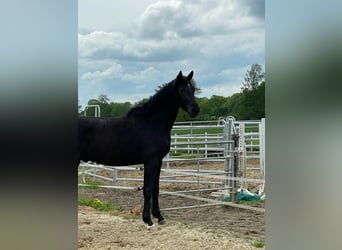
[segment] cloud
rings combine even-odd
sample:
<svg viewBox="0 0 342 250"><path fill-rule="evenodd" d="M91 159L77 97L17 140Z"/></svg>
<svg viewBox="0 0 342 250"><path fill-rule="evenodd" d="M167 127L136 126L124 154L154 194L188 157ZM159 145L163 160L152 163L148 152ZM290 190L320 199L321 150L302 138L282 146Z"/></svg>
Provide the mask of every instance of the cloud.
<svg viewBox="0 0 342 250"><path fill-rule="evenodd" d="M240 1L248 11L248 14L255 17L260 19L260 20L264 21L265 17L265 0L240 0Z"/></svg>
<svg viewBox="0 0 342 250"><path fill-rule="evenodd" d="M214 95L225 96L230 96L235 93L237 93L241 91L241 84L235 83L237 84L229 84L231 85L226 84L218 85L214 85L207 87L205 87L201 88L202 93L199 95L202 96L210 97Z"/></svg>
<svg viewBox="0 0 342 250"><path fill-rule="evenodd" d="M145 87L145 83L151 81L151 79L156 79L160 74L160 72L153 67L149 67L139 72L135 72L131 74L127 73L123 75L122 80L135 83L138 84L138 83L143 84L144 84ZM139 89L141 87L140 85Z"/></svg>
<svg viewBox="0 0 342 250"><path fill-rule="evenodd" d="M88 33L82 34L78 33L78 52L79 58L85 58L94 57L94 55L102 53L106 51L112 51L112 54L121 53L124 42L124 36L122 33L114 32L97 31L99 30ZM109 55L104 57L111 57L110 53Z"/></svg>
<svg viewBox="0 0 342 250"><path fill-rule="evenodd" d="M82 58L104 59L108 58L131 61L138 60L155 62L162 61L170 61L181 60L186 57L197 56L204 54L205 56L238 53L249 55L257 53L264 48L264 32L263 21L255 16L249 14L249 12L257 12L257 7L241 8L241 1L229 1L212 0L210 4L204 0L201 4L195 2L171 1L159 1L147 7L145 11L139 16L133 25L131 31L126 33L114 32L96 31L89 33L79 34L79 57ZM242 1L244 4L248 1ZM260 6L255 4L252 6Z"/></svg>
<svg viewBox="0 0 342 250"><path fill-rule="evenodd" d="M78 35L79 57L79 89L89 83L104 83L93 85L95 89L99 86L111 86L101 92L109 91L111 97L118 96L122 100L124 95L119 91L126 91L135 97L139 94L131 92L139 90L142 94L143 88L145 93L153 93L157 85L173 80L180 69L184 72L195 71L195 78L202 90L202 95L209 96L213 94L223 95L232 94L232 90L240 91L240 85L248 67L254 63L264 64L265 33L264 28L264 0L162 0L150 4L134 18L130 17L124 27L131 27L127 30L117 27L112 30L92 30L86 27L81 28ZM116 81L106 84L105 82L113 79ZM116 10L111 4L114 16ZM104 26L108 27L108 23Z"/></svg>
<svg viewBox="0 0 342 250"><path fill-rule="evenodd" d="M161 40L172 37L177 38L199 37L213 35L221 35L227 32L227 34L238 31L242 29L254 28L263 26L263 21L261 10L264 5L261 1L233 1L212 0L208 1L160 1L153 4L148 7L138 20L137 30L140 37L147 39L157 39Z"/></svg>
<svg viewBox="0 0 342 250"><path fill-rule="evenodd" d="M122 66L119 64L115 64L110 67L105 69L102 71L87 72L82 74L80 78L82 80L101 81L107 79L111 79L116 77L120 77L122 74Z"/></svg>
<svg viewBox="0 0 342 250"><path fill-rule="evenodd" d="M202 30L199 25L194 25L195 17L194 11L190 11L191 5L182 1L159 1L154 4L150 5L138 19L136 23L137 23L137 30L140 37L147 39L156 39L160 40L167 39L176 39L181 38L198 36L202 34Z"/></svg>

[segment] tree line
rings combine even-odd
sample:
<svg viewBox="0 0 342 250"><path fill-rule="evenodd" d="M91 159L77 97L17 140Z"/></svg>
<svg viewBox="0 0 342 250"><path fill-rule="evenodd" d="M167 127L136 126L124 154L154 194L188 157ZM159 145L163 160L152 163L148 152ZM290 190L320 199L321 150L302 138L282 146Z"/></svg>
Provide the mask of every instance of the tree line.
<svg viewBox="0 0 342 250"><path fill-rule="evenodd" d="M238 120L256 120L265 117L265 77L260 64L253 64L247 71L242 83L241 92L232 95L228 97L214 95L209 98L205 97L195 97L201 110L197 117L191 118L184 110L180 109L176 121L205 120L215 120L220 117L233 116ZM133 104L129 102L119 103L110 101L106 94L102 94L96 99L92 99L88 101L88 105L100 105L101 117L117 117L125 115L132 107L139 105L147 101L148 97ZM94 109L89 109L87 112L87 116L94 116ZM82 106L79 106L79 113L82 114L84 110L81 110ZM199 87L196 92L200 92Z"/></svg>

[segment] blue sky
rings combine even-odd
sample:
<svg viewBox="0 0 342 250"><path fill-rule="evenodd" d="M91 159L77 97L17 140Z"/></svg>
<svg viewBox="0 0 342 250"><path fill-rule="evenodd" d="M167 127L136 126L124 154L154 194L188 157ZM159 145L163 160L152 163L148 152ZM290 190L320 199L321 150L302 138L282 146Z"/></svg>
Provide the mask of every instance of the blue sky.
<svg viewBox="0 0 342 250"><path fill-rule="evenodd" d="M89 99L96 98L101 94L106 94L112 102L123 102L127 101L134 103L155 93L157 86L170 81L175 78L181 69L185 75L194 69L194 78L203 92L197 96L209 98L213 95L229 96L240 91L245 73L252 63L258 63L265 67L265 5L264 0L148 0L141 1L135 0L116 1L112 0L79 0L78 6L78 24L79 28L78 41L78 91L80 104L84 107Z"/></svg>

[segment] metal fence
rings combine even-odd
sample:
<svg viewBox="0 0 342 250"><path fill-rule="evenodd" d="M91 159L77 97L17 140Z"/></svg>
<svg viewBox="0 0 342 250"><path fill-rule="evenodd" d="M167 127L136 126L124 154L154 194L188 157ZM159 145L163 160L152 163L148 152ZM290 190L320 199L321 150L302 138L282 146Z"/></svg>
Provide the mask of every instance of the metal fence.
<svg viewBox="0 0 342 250"><path fill-rule="evenodd" d="M220 204L217 200L191 195L205 192L220 198L230 195L233 203L236 202L237 189L250 189L250 184L253 187L251 191L260 195L264 195L265 175L265 132L265 119L258 121L236 121L233 117L221 118L216 121L199 121L175 123L172 130L170 151L163 161L164 165L160 178L160 183L188 184L186 189L171 192L161 191L161 194L171 194L191 198L198 200L207 199L207 204L196 205L200 206ZM130 176L127 171L139 172L143 170L143 165L131 166L108 166L85 163L81 163L79 167L79 173L81 180L80 186L86 185L86 179L99 180L104 182L103 187L126 189L136 189L143 184L142 174L137 176ZM212 163L216 163L216 168L211 167Z"/></svg>

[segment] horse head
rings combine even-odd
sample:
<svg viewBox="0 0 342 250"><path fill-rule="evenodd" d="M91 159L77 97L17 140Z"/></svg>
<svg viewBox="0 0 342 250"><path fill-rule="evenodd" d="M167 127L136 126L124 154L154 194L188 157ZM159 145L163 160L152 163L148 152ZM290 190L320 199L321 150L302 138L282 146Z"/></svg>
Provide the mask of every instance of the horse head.
<svg viewBox="0 0 342 250"><path fill-rule="evenodd" d="M190 72L188 76L183 76L182 71L180 71L176 79L175 80L175 86L177 91L180 107L187 112L188 112L191 117L195 117L199 113L200 109L195 99L194 92L195 94L195 88L192 83L191 81L193 76L193 71Z"/></svg>

